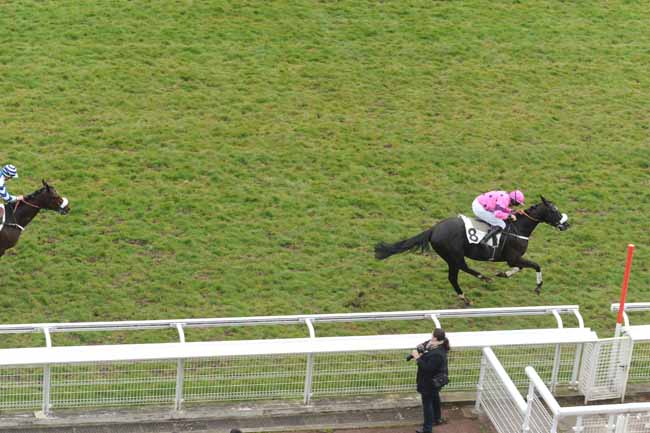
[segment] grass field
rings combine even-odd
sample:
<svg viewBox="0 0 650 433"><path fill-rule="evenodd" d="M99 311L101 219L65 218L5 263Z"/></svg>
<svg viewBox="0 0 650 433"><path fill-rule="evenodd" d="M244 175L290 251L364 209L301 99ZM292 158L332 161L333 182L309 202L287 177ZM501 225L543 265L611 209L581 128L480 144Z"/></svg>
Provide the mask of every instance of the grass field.
<svg viewBox="0 0 650 433"><path fill-rule="evenodd" d="M413 236L440 219L470 210L472 198L489 188L522 189L532 204L543 194L571 217L572 229L563 233L544 225L535 231L526 256L542 264L545 280L542 296L534 296L535 276L532 270L486 285L465 274L459 282L478 307L579 304L589 325L609 336L615 322L608 305L618 300L627 243L637 244L628 300L650 301L649 229L650 193L650 143L648 125L650 33L642 31L650 9L644 2L314 1L146 1L56 2L12 1L0 3L0 159L19 167L20 179L8 185L12 194L28 194L45 178L70 200L72 212L66 217L44 212L27 228L18 246L1 258L0 323L155 319L452 308L458 307L442 259L410 254L375 262L373 244ZM413 325L390 323L346 326L345 332L389 332ZM284 328L225 331L230 336L286 335ZM473 263L479 271L491 273L504 269L505 264ZM450 322L450 330L481 328L479 322ZM511 326L526 323L508 319L493 326Z"/></svg>

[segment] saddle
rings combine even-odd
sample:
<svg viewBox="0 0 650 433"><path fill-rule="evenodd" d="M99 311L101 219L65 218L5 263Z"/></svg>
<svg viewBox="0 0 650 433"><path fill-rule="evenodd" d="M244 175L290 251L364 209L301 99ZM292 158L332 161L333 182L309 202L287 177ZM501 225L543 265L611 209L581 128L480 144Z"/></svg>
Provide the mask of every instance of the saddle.
<svg viewBox="0 0 650 433"><path fill-rule="evenodd" d="M476 218L471 218L459 213L459 218L461 218L465 226L465 232L467 239L470 244L478 244L488 232L490 228L489 224ZM495 249L498 247L501 239L502 233L499 233L491 239L491 244L486 246Z"/></svg>
<svg viewBox="0 0 650 433"><path fill-rule="evenodd" d="M0 232L3 228L6 223L8 219L10 221L15 221L14 214L15 204L10 203L6 205L0 202Z"/></svg>

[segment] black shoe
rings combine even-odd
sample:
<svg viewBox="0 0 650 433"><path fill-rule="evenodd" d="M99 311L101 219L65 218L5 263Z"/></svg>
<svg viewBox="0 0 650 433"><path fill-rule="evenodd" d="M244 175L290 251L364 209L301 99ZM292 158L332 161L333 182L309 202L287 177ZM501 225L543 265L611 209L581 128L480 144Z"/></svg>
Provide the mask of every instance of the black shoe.
<svg viewBox="0 0 650 433"><path fill-rule="evenodd" d="M438 420L434 420L433 425L438 425L447 424L448 422L447 418L445 418L443 417Z"/></svg>
<svg viewBox="0 0 650 433"><path fill-rule="evenodd" d="M425 432L427 431L417 429L417 430L414 431L417 433L433 433L431 432Z"/></svg>

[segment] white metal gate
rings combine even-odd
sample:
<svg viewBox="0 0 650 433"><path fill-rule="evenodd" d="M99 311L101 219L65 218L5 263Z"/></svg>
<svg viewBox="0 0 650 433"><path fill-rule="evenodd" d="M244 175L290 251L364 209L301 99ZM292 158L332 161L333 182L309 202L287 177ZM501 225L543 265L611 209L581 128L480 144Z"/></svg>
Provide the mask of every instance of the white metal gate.
<svg viewBox="0 0 650 433"><path fill-rule="evenodd" d="M579 390L585 397L585 402L604 399L623 398L632 354L633 342L630 337L618 337L620 338L603 339L593 343L587 343L584 348L578 386Z"/></svg>

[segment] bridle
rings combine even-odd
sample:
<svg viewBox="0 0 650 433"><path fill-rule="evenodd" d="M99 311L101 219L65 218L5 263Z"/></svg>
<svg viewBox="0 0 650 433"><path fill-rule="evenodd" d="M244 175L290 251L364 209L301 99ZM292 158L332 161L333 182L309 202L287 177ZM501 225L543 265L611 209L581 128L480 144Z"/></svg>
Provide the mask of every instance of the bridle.
<svg viewBox="0 0 650 433"><path fill-rule="evenodd" d="M561 227L568 219L567 215L565 214L561 214L561 218L557 223L553 223L547 222L548 224L557 228L561 228ZM545 222L541 220L531 216L524 210L519 210L517 213L525 216L532 221L538 223L543 222Z"/></svg>
<svg viewBox="0 0 650 433"><path fill-rule="evenodd" d="M30 202L24 198L21 198L23 199L17 201L15 206L13 212L14 223L9 223L6 225L16 227L22 232L25 228L16 222L16 213L20 204L24 203L29 206L38 210L42 209L42 206L40 206Z"/></svg>

